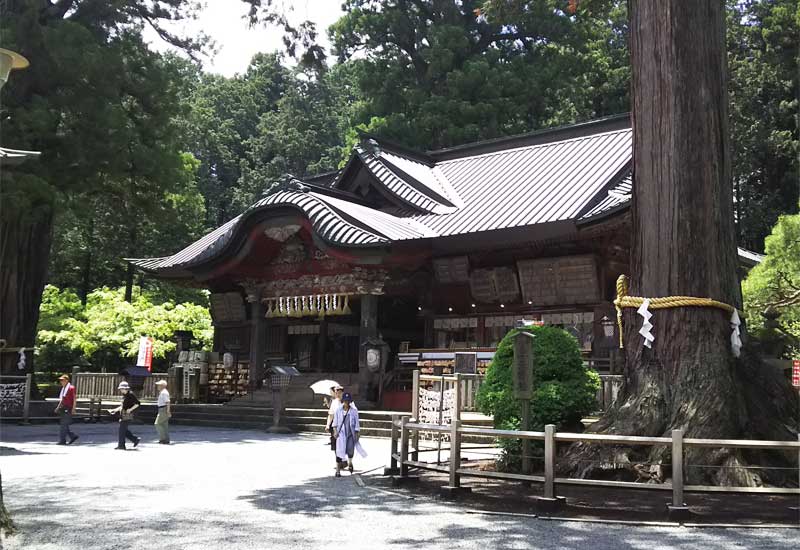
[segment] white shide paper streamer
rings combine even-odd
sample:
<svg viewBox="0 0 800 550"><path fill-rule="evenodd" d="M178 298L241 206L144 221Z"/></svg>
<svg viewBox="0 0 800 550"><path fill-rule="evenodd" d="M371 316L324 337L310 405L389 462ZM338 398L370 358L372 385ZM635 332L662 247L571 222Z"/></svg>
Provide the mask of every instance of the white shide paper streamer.
<svg viewBox="0 0 800 550"><path fill-rule="evenodd" d="M654 341L654 337L650 330L654 327L650 321L652 314L649 309L650 300L646 297L636 312L643 318L642 326L639 332L644 339L644 345L648 348L652 348L652 342Z"/></svg>

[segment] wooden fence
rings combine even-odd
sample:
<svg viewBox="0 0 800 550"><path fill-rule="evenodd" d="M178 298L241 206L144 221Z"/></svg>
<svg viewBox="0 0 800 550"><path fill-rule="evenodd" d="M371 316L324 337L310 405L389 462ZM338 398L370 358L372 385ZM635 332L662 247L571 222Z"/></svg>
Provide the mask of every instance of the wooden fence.
<svg viewBox="0 0 800 550"><path fill-rule="evenodd" d="M686 485L684 475L684 448L695 447L735 448L791 451L797 452L800 462L800 434L797 441L732 440L683 438L683 430L673 430L670 437L649 437L579 433L557 433L554 425L547 425L544 432L504 430L464 426L458 417L448 426L416 423L406 415L394 415L392 426L390 467L386 472L399 474L401 478L408 476L410 467L438 471L449 474L449 489L460 488L461 476L467 476L544 483L544 501L556 500L556 484L639 489L672 492L672 506L678 508L684 508L684 492L725 492L783 494L800 495L800 488L711 486L707 485ZM581 441L586 443L628 445L663 446L672 447L671 481L662 484L556 477L557 463L556 447L558 443L572 443ZM461 440L464 435L475 436L487 436L499 439L516 439L544 441L544 470L542 475L534 475L530 472L516 473L491 472L461 467ZM417 446L410 448L411 443L418 439L418 433L427 432L449 433L450 455L448 467L420 461L418 455L422 450ZM800 476L800 464L797 471Z"/></svg>
<svg viewBox="0 0 800 550"><path fill-rule="evenodd" d="M121 395L117 388L120 382L125 381L125 376L118 374L96 373L86 373L78 372L73 375L72 383L75 385L77 398L89 399L94 398L117 400L121 399ZM159 392L155 385L156 380L167 379L170 389L174 387L174 380L165 373L151 376L145 378L142 390L136 393L138 398L147 400L156 399Z"/></svg>
<svg viewBox="0 0 800 550"><path fill-rule="evenodd" d="M20 419L24 422L28 422L30 415L30 404L32 385L32 376L30 373L26 375L0 375L0 418L5 419Z"/></svg>

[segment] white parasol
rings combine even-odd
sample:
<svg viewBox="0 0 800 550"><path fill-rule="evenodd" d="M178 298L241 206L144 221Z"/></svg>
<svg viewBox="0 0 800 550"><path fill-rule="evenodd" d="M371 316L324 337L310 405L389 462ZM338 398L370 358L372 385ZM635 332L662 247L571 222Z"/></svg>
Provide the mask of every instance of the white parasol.
<svg viewBox="0 0 800 550"><path fill-rule="evenodd" d="M309 386L315 394L330 396L331 388L337 386L341 386L337 381L327 379L318 381Z"/></svg>

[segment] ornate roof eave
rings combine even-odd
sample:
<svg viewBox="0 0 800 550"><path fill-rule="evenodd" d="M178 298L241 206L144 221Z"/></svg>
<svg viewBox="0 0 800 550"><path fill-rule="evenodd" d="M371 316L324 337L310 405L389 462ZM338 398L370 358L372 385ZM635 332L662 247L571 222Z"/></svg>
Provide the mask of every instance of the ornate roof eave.
<svg viewBox="0 0 800 550"><path fill-rule="evenodd" d="M315 196L309 193L310 188L295 178L286 177L273 190L241 215L172 256L157 258L133 258L125 260L143 271L161 276L183 278L192 276L192 272L218 260L241 246L241 229L252 223L255 217L267 211L283 209L293 210L308 220L314 231L314 237L330 247L359 250L380 249L390 245L392 240L348 215L344 216Z"/></svg>

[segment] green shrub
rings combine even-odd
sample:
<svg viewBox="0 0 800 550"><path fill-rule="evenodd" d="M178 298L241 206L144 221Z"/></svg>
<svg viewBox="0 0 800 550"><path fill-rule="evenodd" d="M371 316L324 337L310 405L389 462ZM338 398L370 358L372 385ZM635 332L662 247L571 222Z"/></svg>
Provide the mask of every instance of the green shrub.
<svg viewBox="0 0 800 550"><path fill-rule="evenodd" d="M545 424L555 424L558 429L580 430L580 419L596 407L596 393L600 386L599 375L584 367L577 340L564 330L547 326L513 329L501 341L477 397L478 408L485 414L493 415L495 427L499 429L519 429L521 414L520 402L514 398L512 373L513 351L513 338L521 329L530 332L534 335L533 395L530 404L530 430L543 431ZM503 454L498 465L501 469L514 470L518 465L521 445L519 440L503 439L501 443Z"/></svg>

